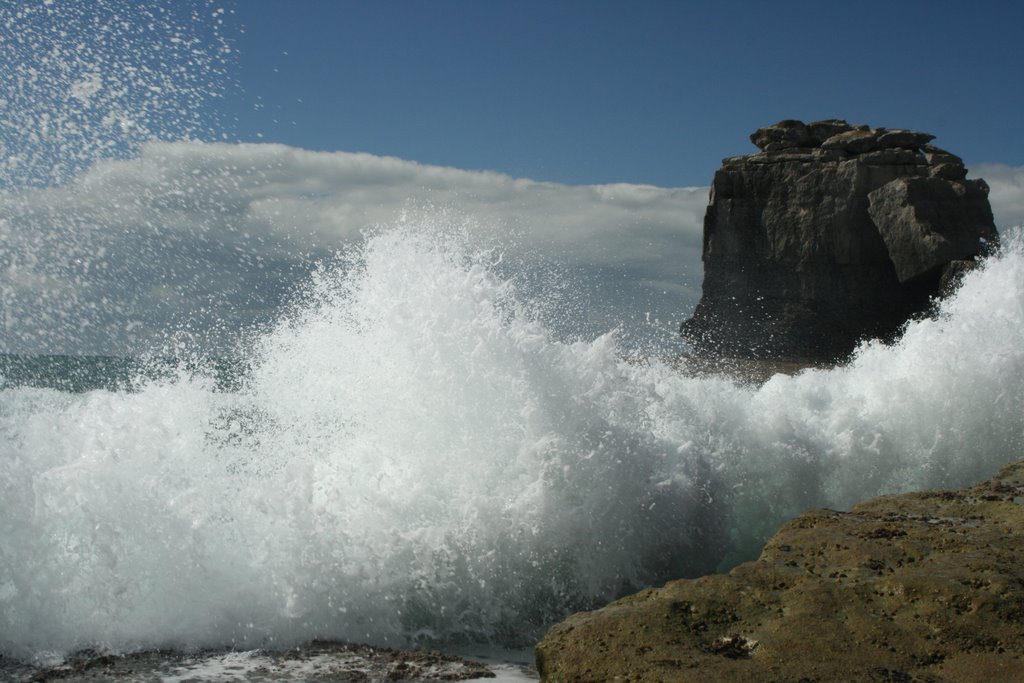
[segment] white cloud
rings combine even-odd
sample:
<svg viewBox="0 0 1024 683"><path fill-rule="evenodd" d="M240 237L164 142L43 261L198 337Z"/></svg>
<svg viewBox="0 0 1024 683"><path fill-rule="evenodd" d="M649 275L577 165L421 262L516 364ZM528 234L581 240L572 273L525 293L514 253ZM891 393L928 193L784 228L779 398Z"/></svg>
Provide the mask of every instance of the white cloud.
<svg viewBox="0 0 1024 683"><path fill-rule="evenodd" d="M0 323L0 350L28 352L120 352L140 350L166 338L168 331L230 329L270 319L290 289L306 277L314 261L359 240L367 227L423 223L459 225L487 244L499 245L516 265L542 257L548 268L558 268L575 292L574 308L585 311L577 329L589 335L617 325L628 332L653 319L661 320L660 333L667 337L700 297L701 229L708 188L663 188L624 184L572 186L514 178L501 174L431 166L373 154L312 152L275 144L252 145L156 143L144 147L138 159L100 161L64 187L0 193ZM971 169L989 182L996 223L1001 229L1024 222L1024 168L990 164Z"/></svg>
<svg viewBox="0 0 1024 683"><path fill-rule="evenodd" d="M1002 164L982 164L971 168L971 176L982 178L989 184L990 188L989 200L992 207L997 227L1001 230L1014 226L1024 225L1024 167L1015 167Z"/></svg>
<svg viewBox="0 0 1024 683"><path fill-rule="evenodd" d="M592 326L639 326L649 312L670 330L696 303L700 284L701 219L707 199L707 188L662 188L632 185L570 186L513 178L500 174L439 167L370 154L312 152L279 145L156 143L145 146L137 159L99 162L64 187L13 191L0 195L0 295L4 308L4 350L28 352L120 352L137 350L165 337L169 330L203 331L218 326L234 328L270 317L288 290L305 277L313 261L358 240L368 227L420 222L455 223L515 255L520 264L538 254L580 281Z"/></svg>

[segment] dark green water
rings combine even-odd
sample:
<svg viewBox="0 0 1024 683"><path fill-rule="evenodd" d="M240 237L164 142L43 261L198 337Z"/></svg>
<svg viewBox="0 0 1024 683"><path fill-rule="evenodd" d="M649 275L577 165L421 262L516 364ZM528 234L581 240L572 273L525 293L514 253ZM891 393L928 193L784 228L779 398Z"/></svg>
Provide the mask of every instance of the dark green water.
<svg viewBox="0 0 1024 683"><path fill-rule="evenodd" d="M213 359L183 361L164 357L150 357L146 358L101 356L0 354L0 388L24 387L47 388L73 393L81 393L101 389L112 391L131 391L148 382L170 377L183 370L192 375L199 374L211 377L218 389L226 391L237 389L247 370L247 364L239 360Z"/></svg>

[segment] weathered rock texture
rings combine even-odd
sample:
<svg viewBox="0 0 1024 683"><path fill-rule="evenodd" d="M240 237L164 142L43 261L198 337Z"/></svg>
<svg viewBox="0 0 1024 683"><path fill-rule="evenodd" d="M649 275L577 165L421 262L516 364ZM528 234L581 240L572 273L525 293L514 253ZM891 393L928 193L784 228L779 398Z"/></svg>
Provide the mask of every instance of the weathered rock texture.
<svg viewBox="0 0 1024 683"><path fill-rule="evenodd" d="M757 131L750 138L762 151L754 155L726 158L714 178L704 224L704 294L692 318L682 324L682 332L698 352L736 357L835 360L847 355L862 338L889 338L912 316L927 309L930 302L966 264L998 242L984 180L968 180L961 158L929 144L933 136L913 131L852 126L838 119L809 123L788 120Z"/></svg>
<svg viewBox="0 0 1024 683"><path fill-rule="evenodd" d="M768 543L759 559L737 567L728 574L678 581L628 597L595 612L577 614L552 629L536 649L541 679L550 683L616 681L803 683L1024 681L1024 465L1023 461L1006 467L993 479L968 489L882 497L862 503L847 513L824 510L807 513L789 522Z"/></svg>

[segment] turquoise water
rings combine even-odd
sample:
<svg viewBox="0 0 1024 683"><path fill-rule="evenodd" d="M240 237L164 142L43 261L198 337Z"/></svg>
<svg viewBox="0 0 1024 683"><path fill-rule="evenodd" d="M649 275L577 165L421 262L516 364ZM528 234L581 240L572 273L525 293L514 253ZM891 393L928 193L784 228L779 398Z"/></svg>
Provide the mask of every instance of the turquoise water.
<svg viewBox="0 0 1024 683"><path fill-rule="evenodd" d="M44 355L0 354L0 387L8 389L19 387L52 389L69 393L83 393L95 390L118 391L133 391L145 383L173 376L180 367L194 373L205 373L212 376L218 389L227 390L237 387L245 371L245 362L223 359L183 361L169 358L151 358L84 355Z"/></svg>
<svg viewBox="0 0 1024 683"><path fill-rule="evenodd" d="M144 373L144 363L135 359L104 356L32 355L0 354L0 374L5 388L24 387L47 388L72 393L80 393L97 389L116 390L129 388L137 382L140 373Z"/></svg>

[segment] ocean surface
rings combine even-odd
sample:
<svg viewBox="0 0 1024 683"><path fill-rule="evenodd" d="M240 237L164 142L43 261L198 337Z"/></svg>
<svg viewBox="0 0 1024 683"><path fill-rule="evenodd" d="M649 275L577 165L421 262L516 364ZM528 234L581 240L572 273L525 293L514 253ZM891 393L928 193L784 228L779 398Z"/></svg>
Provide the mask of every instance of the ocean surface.
<svg viewBox="0 0 1024 683"><path fill-rule="evenodd" d="M931 317L910 323L898 344L865 344L848 364L750 384L719 375L688 376L670 363L632 355L613 333L575 341L556 338L531 312L542 305L493 272L492 259L437 233L383 230L318 274L273 328L252 338L228 361L2 357L0 385L0 655L40 661L85 648L119 651L159 648L283 648L319 637L402 647L480 642L526 647L569 611L596 606L637 588L728 567L755 556L761 544L787 518L814 507L844 508L863 498L886 492L967 484L1024 455L1024 245L1013 234Z"/></svg>

